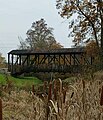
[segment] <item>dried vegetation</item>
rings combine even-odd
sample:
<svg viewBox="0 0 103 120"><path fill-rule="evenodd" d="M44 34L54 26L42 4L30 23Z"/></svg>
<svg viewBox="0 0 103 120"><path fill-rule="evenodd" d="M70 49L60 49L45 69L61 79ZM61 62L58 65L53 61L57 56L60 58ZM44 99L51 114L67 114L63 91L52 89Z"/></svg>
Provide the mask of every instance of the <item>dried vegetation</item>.
<svg viewBox="0 0 103 120"><path fill-rule="evenodd" d="M75 82L71 84L69 83L63 83L60 79L56 80L50 81L50 83L44 82L43 90L38 92L39 91L35 91L35 86L33 86L31 91L29 92L28 92L24 90L19 91L15 90L9 92L6 90L2 88L1 92L2 106L0 103L0 107L2 107L3 116L3 120L103 120L103 80L102 76L103 72L94 75L94 78L89 80L84 79L81 77L77 78Z"/></svg>

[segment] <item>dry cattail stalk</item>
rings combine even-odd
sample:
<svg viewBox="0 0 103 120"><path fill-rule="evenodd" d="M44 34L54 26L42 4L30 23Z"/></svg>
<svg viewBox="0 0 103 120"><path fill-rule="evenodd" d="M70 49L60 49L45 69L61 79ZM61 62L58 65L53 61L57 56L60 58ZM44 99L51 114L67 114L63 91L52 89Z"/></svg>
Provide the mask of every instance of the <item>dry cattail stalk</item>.
<svg viewBox="0 0 103 120"><path fill-rule="evenodd" d="M52 99L52 82L49 83L48 96L48 101Z"/></svg>
<svg viewBox="0 0 103 120"><path fill-rule="evenodd" d="M32 86L32 91L33 95L35 93L35 89L33 84Z"/></svg>
<svg viewBox="0 0 103 120"><path fill-rule="evenodd" d="M62 83L61 79L59 79L60 87L60 95L62 92Z"/></svg>
<svg viewBox="0 0 103 120"><path fill-rule="evenodd" d="M57 92L58 94L57 82L56 80L53 81L54 85L53 90L54 98L55 102L57 99Z"/></svg>
<svg viewBox="0 0 103 120"><path fill-rule="evenodd" d="M65 103L65 96L66 96L66 92L64 92L64 94L63 94L63 85L62 85L62 80L60 78L58 81L59 84L58 85L59 85L59 91L58 92L60 92L58 93L58 98L57 98L58 100L57 101L58 104L57 105L58 106L58 115L62 118L63 117L63 99ZM63 96L64 95L64 96Z"/></svg>
<svg viewBox="0 0 103 120"><path fill-rule="evenodd" d="M50 110L49 101L52 100L52 82L50 80L48 91L48 98L46 108L46 120L50 119L49 118ZM45 84L45 83L44 82L44 84ZM45 87L46 87L46 86L45 85Z"/></svg>
<svg viewBox="0 0 103 120"><path fill-rule="evenodd" d="M85 86L85 82L86 81L82 80L83 88L84 90Z"/></svg>
<svg viewBox="0 0 103 120"><path fill-rule="evenodd" d="M2 100L0 98L0 120L2 120Z"/></svg>
<svg viewBox="0 0 103 120"><path fill-rule="evenodd" d="M71 97L72 98L74 94L74 92L72 92Z"/></svg>
<svg viewBox="0 0 103 120"><path fill-rule="evenodd" d="M58 114L60 115L59 103L57 102Z"/></svg>
<svg viewBox="0 0 103 120"><path fill-rule="evenodd" d="M54 95L54 99L56 102L57 98L57 90L58 89L54 88L54 93L53 91Z"/></svg>
<svg viewBox="0 0 103 120"><path fill-rule="evenodd" d="M44 81L43 87L43 91L45 91L46 93L47 87L47 81Z"/></svg>
<svg viewBox="0 0 103 120"><path fill-rule="evenodd" d="M58 80L54 80L53 83L54 81L54 87L58 92L59 87L58 89L59 86L58 85Z"/></svg>
<svg viewBox="0 0 103 120"><path fill-rule="evenodd" d="M48 103L47 102L46 113L46 120L49 120L49 115L50 111Z"/></svg>
<svg viewBox="0 0 103 120"><path fill-rule="evenodd" d="M99 95L101 92L101 88L99 88Z"/></svg>
<svg viewBox="0 0 103 120"><path fill-rule="evenodd" d="M101 96L100 101L100 105L103 105L103 87L102 85Z"/></svg>
<svg viewBox="0 0 103 120"><path fill-rule="evenodd" d="M65 103L66 95L66 89L63 88L63 103Z"/></svg>
<svg viewBox="0 0 103 120"><path fill-rule="evenodd" d="M83 109L85 112L85 82L86 81L82 80L83 88L83 96L82 97Z"/></svg>

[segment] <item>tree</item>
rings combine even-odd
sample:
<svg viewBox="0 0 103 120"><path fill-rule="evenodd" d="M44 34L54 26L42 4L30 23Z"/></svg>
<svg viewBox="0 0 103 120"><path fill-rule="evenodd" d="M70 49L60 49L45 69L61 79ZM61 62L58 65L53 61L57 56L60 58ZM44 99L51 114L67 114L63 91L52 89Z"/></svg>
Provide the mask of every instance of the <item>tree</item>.
<svg viewBox="0 0 103 120"><path fill-rule="evenodd" d="M103 46L103 1L101 0L57 0L57 9L60 9L60 12L59 12L62 17L67 17L68 19L72 17L74 14L76 19L71 19L69 23L69 28L71 29L72 27L72 31L69 35L74 37L73 43L74 41L76 45L82 41L85 41L85 43L91 40L95 40L98 47L100 47L100 44L102 48Z"/></svg>
<svg viewBox="0 0 103 120"><path fill-rule="evenodd" d="M101 63L103 63L103 0L57 0L57 9L59 9L60 10L59 15L60 13L61 17L65 17L69 19L69 28L72 29L72 30L69 35L73 37L73 41L75 44L76 45L80 44L81 42L88 43L90 41L95 40L97 47L98 47L101 60ZM75 16L74 20L73 17L73 16Z"/></svg>
<svg viewBox="0 0 103 120"><path fill-rule="evenodd" d="M63 47L60 43L55 40L53 33L53 28L47 26L47 25L44 19L41 19L35 22L33 22L31 28L27 31L26 35L27 33L27 37L25 41L20 37L19 36L20 44L20 49L24 49L39 50L47 50L61 48ZM43 79L41 78L47 79L45 78L50 76L50 74L48 73L46 74L42 73L38 73L36 74L32 74L34 75L38 76L36 77ZM45 56L40 56L39 60L40 59L41 59ZM24 59L25 56L24 55L22 59ZM32 61L32 58L31 59Z"/></svg>
<svg viewBox="0 0 103 120"><path fill-rule="evenodd" d="M4 58L0 52L0 68L2 68L6 67L6 63L5 56Z"/></svg>
<svg viewBox="0 0 103 120"><path fill-rule="evenodd" d="M46 24L44 19L41 19L41 20L34 22L33 21L31 28L27 31L26 35L27 33L27 37L25 41L24 41L20 38L19 37L20 41L20 49L31 49L31 50L35 49L39 50L37 49L47 49L45 50L55 48L60 48L63 46L59 44L61 43L56 42L56 41L52 32L53 32L53 28L49 27L47 27L47 24Z"/></svg>
<svg viewBox="0 0 103 120"><path fill-rule="evenodd" d="M88 56L97 57L98 57L98 49L95 41L89 41L91 42L87 43L86 47L86 51Z"/></svg>

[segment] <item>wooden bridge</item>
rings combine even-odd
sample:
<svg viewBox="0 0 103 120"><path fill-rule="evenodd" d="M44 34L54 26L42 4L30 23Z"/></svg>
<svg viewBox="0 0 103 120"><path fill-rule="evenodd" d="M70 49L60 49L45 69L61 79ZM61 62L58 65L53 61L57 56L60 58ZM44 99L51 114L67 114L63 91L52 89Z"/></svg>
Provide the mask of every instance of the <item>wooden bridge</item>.
<svg viewBox="0 0 103 120"><path fill-rule="evenodd" d="M82 48L60 48L62 49L48 50L37 51L27 50L13 50L8 53L8 70L10 71L12 75L19 75L26 72L26 73L33 72L61 72L65 73L78 72L83 71L81 70L85 67L83 66L87 66L87 67L93 64L94 60L94 58L92 57L87 57L85 50Z"/></svg>

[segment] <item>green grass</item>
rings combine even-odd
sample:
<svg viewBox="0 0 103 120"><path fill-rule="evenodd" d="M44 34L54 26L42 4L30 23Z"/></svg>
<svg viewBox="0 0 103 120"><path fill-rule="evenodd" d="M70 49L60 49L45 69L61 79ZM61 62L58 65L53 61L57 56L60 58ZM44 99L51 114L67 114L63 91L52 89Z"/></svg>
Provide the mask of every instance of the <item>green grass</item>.
<svg viewBox="0 0 103 120"><path fill-rule="evenodd" d="M22 88L20 87L31 87L33 85L38 85L42 84L42 81L35 77L14 77L10 75L7 76L7 79L5 74L0 74L0 84L4 85L8 83L7 82L6 79L11 82L14 86Z"/></svg>
<svg viewBox="0 0 103 120"><path fill-rule="evenodd" d="M0 84L4 84L2 85L6 84L6 79L4 74L0 74Z"/></svg>

